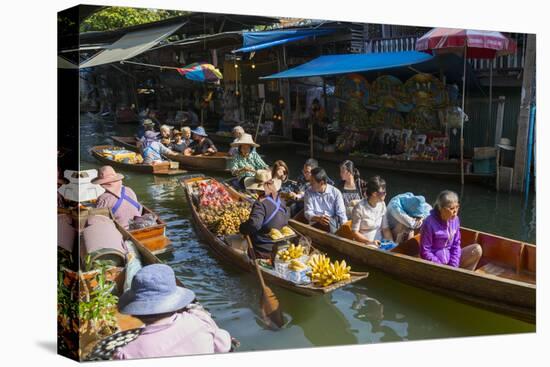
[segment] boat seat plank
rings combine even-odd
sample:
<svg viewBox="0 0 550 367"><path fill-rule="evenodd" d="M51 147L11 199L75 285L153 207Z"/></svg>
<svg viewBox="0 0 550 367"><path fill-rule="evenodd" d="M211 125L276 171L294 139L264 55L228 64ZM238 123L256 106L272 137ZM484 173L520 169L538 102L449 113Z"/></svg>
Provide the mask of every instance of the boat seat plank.
<svg viewBox="0 0 550 367"><path fill-rule="evenodd" d="M140 240L140 243L151 251L156 251L164 249L166 246L170 244L170 240L166 237L162 236L157 236L159 237L154 237Z"/></svg>
<svg viewBox="0 0 550 367"><path fill-rule="evenodd" d="M534 273L529 272L525 271L521 271L518 273L514 267L509 267L504 264L489 262L475 270L476 273L483 274L489 274L508 279L525 282L532 284L536 284L536 278Z"/></svg>

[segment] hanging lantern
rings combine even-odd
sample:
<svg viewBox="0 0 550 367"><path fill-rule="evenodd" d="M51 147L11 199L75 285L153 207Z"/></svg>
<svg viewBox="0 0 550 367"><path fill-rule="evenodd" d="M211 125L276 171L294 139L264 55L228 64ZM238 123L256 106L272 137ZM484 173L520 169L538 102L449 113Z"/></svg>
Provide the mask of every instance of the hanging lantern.
<svg viewBox="0 0 550 367"><path fill-rule="evenodd" d="M284 98L281 96L279 99L279 105L283 106L285 102Z"/></svg>
<svg viewBox="0 0 550 367"><path fill-rule="evenodd" d="M256 65L253 63L252 62L251 68L254 69L256 68Z"/></svg>

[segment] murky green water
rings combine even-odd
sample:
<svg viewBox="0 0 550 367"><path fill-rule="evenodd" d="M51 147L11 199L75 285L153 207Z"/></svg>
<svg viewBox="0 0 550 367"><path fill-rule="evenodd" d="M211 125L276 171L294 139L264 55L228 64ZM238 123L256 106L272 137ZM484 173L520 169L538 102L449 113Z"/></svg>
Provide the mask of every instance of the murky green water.
<svg viewBox="0 0 550 367"><path fill-rule="evenodd" d="M161 259L171 265L185 285L195 291L202 304L209 309L218 324L241 341L241 350L261 350L393 341L534 332L535 326L472 306L398 282L378 271L355 265L353 269L370 271L369 279L344 287L326 296L306 297L273 286L289 324L278 332L266 329L258 318L260 290L257 279L253 274L243 273L217 258L198 238L193 230L190 212L177 178L161 178L130 172L124 172L126 184L134 189L140 201L160 215L168 224L167 234L172 241L173 250L161 255ZM428 200L433 202L437 193L444 189L453 189L462 195L461 218L463 225L513 238L535 242L533 210L534 200L532 195L526 208L519 196L497 193L492 189L479 186L467 186L461 193L460 184L423 177L385 172L362 172L363 177L380 173L387 181L388 198L397 193L407 191L425 195ZM110 123L93 122L81 115L81 160L83 169L100 167L87 150L92 146L110 142L108 137L114 135L133 135L136 126L120 126ZM295 155L293 148L267 150L260 148L270 162L276 159L283 159L288 163L292 173L297 174L304 159ZM324 164L332 178L337 178L337 167L333 164Z"/></svg>

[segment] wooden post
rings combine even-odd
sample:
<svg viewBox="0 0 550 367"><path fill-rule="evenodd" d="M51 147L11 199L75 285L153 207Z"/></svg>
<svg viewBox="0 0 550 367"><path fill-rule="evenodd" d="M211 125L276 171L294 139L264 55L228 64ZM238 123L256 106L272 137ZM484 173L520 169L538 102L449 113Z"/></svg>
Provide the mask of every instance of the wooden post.
<svg viewBox="0 0 550 367"><path fill-rule="evenodd" d="M517 132L513 182L513 191L523 192L524 188L524 180L526 168L527 151L529 127L530 108L532 99L535 80L536 37L536 34L528 34L527 36L525 60L523 72L523 80L520 106L520 110L518 118L518 128Z"/></svg>
<svg viewBox="0 0 550 367"><path fill-rule="evenodd" d="M499 96L498 101L497 115L496 119L495 134L495 138L494 142L495 148L499 143L502 136L503 122L504 117L505 99L507 99L503 96Z"/></svg>

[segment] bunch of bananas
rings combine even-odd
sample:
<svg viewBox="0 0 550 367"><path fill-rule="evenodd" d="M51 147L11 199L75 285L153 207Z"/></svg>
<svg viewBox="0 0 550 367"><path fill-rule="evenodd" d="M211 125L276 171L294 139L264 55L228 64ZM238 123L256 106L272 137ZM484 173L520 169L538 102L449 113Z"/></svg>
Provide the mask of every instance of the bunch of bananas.
<svg viewBox="0 0 550 367"><path fill-rule="evenodd" d="M269 233L269 235L273 240L277 240L281 239L285 237L280 231L274 228L272 228Z"/></svg>
<svg viewBox="0 0 550 367"><path fill-rule="evenodd" d="M288 226L284 226L281 230L282 235L286 237L289 236L293 236L295 234L293 230Z"/></svg>
<svg viewBox="0 0 550 367"><path fill-rule="evenodd" d="M307 266L303 263L296 259L292 259L289 264L288 269L292 271L301 271L307 269Z"/></svg>
<svg viewBox="0 0 550 367"><path fill-rule="evenodd" d="M304 248L300 245L296 246L292 243L288 248L283 250L279 250L277 253L278 258L285 262L294 259L296 259L304 255Z"/></svg>
<svg viewBox="0 0 550 367"><path fill-rule="evenodd" d="M344 260L340 263L337 261L331 264L329 256L314 254L309 260L307 264L312 270L308 275L314 284L320 286L325 287L336 282L348 279L351 277L350 273L351 267L347 265Z"/></svg>

